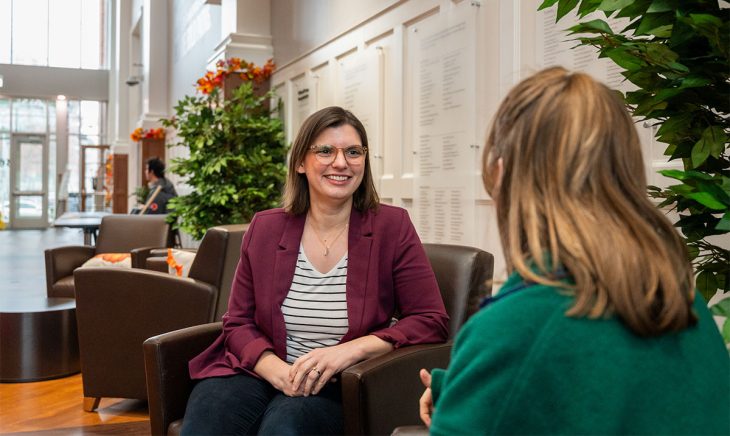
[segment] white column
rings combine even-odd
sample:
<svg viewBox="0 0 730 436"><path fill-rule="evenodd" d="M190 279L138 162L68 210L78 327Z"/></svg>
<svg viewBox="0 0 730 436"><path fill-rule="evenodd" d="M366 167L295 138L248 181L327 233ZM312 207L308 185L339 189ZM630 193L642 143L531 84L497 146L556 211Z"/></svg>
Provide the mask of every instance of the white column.
<svg viewBox="0 0 730 436"><path fill-rule="evenodd" d="M114 44L111 50L110 63L110 88L109 115L110 125L108 129L112 154L129 154L130 115L129 100L130 87L125 83L130 75L130 45L129 30L131 23L131 3L123 0L114 0L113 5L114 12L112 17L113 23L112 27Z"/></svg>
<svg viewBox="0 0 730 436"><path fill-rule="evenodd" d="M167 1L145 0L143 4L142 35L142 66L144 78L141 84L143 88L142 95L142 109L141 126L145 128L160 127L159 118L167 116L168 74L167 68L168 50L168 26Z"/></svg>
<svg viewBox="0 0 730 436"><path fill-rule="evenodd" d="M214 69L215 64L218 60L236 57L261 65L274 56L270 26L270 0L222 0L221 7L221 43L217 46L208 62L208 69Z"/></svg>
<svg viewBox="0 0 730 436"><path fill-rule="evenodd" d="M57 100L55 105L56 121L56 154L55 158L56 162L55 173L56 201L56 205L55 209L56 213L55 219L67 210L68 190L68 186L62 186L63 176L68 166L68 157L69 153L68 146L68 135L67 100ZM64 199L59 198L62 193L66 194Z"/></svg>
<svg viewBox="0 0 730 436"><path fill-rule="evenodd" d="M127 80L132 76L138 74L131 68L133 56L131 50L132 2L125 0L112 0L112 26L111 31L114 36L110 55L109 112L109 124L108 131L111 154L128 155L128 182L127 191L132 193L138 182L132 176L137 173L133 158L136 154L129 138L137 114L133 114L130 105L130 93L138 93L138 88L127 85ZM127 211L131 208L133 202L128 200Z"/></svg>

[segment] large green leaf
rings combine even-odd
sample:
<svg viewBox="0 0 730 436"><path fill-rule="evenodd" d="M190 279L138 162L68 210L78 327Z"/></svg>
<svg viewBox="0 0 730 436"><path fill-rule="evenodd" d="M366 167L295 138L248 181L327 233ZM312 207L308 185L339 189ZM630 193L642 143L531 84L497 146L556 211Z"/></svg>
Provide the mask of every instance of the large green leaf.
<svg viewBox="0 0 730 436"><path fill-rule="evenodd" d="M707 192L694 192L685 196L691 198L695 200L705 206L711 209L721 211L727 209L727 208L723 203L718 200L711 194Z"/></svg>
<svg viewBox="0 0 730 436"><path fill-rule="evenodd" d="M711 155L718 158L724 150L727 142L727 136L722 128L718 126L710 126L704 130L700 139L692 148L692 164L695 168L700 166Z"/></svg>
<svg viewBox="0 0 730 436"><path fill-rule="evenodd" d="M699 140L692 149L691 161L694 168L696 168L706 161L706 160L710 155L710 145L704 141L704 139Z"/></svg>
<svg viewBox="0 0 730 436"><path fill-rule="evenodd" d="M647 13L642 18L636 30L636 35L652 35L660 37L666 37L670 36L672 27L674 23L674 18L672 13Z"/></svg>
<svg viewBox="0 0 730 436"><path fill-rule="evenodd" d="M538 11L548 8L552 6L559 1L557 0L544 0L542 4L538 7Z"/></svg>
<svg viewBox="0 0 730 436"><path fill-rule="evenodd" d="M612 12L621 9L630 5L635 1L633 0L603 0L597 9L608 12Z"/></svg>
<svg viewBox="0 0 730 436"><path fill-rule="evenodd" d="M717 230L726 232L730 232L730 212L726 212L718 223L715 228Z"/></svg>
<svg viewBox="0 0 730 436"><path fill-rule="evenodd" d="M711 83L710 78L693 75L690 75L683 79L680 88L689 88L702 87L707 85Z"/></svg>
<svg viewBox="0 0 730 436"><path fill-rule="evenodd" d="M582 18L591 13L595 11L602 2L602 0L581 0L578 11L578 16Z"/></svg>
<svg viewBox="0 0 730 436"><path fill-rule="evenodd" d="M649 13L667 12L671 12L675 11L678 5L679 1L677 0L653 0L650 5L646 12Z"/></svg>
<svg viewBox="0 0 730 436"><path fill-rule="evenodd" d="M717 281L714 274L708 271L701 271L697 276L696 280L696 284L697 288L700 292L705 300L708 301L715 295L717 288Z"/></svg>
<svg viewBox="0 0 730 436"><path fill-rule="evenodd" d="M560 0L558 3L558 7L557 11L556 22L566 15L575 8L578 4L580 0Z"/></svg>
<svg viewBox="0 0 730 436"><path fill-rule="evenodd" d="M613 49L608 49L603 53L618 65L623 68L629 71L633 71L642 69L647 64L638 57L623 48L615 48Z"/></svg>
<svg viewBox="0 0 730 436"><path fill-rule="evenodd" d="M714 315L726 317L730 317L730 298L727 298L720 301L714 305L709 307L711 311Z"/></svg>
<svg viewBox="0 0 730 436"><path fill-rule="evenodd" d="M570 28L571 34L584 33L602 33L613 34L613 33L608 23L603 20L599 19L595 19L584 23L580 23Z"/></svg>

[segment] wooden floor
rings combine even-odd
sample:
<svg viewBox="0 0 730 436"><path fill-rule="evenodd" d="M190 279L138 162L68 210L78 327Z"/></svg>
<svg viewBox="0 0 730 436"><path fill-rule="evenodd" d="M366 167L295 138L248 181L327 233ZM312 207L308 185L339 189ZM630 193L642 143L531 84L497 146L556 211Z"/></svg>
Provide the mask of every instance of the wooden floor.
<svg viewBox="0 0 730 436"><path fill-rule="evenodd" d="M149 420L146 403L137 400L121 399L102 399L98 412L85 412L82 408L82 395L81 374L48 381L25 383L0 383L0 433L29 432L33 434L84 435L105 435L114 434L137 435L150 435Z"/></svg>
<svg viewBox="0 0 730 436"><path fill-rule="evenodd" d="M0 383L0 434L20 432L28 434L79 435L150 435L149 422L146 404L140 401L119 399L102 399L98 413L84 412L82 408L83 397L81 375L76 375L55 380L27 383ZM8 295L15 293L45 295L45 269L43 249L67 245L83 245L82 231L71 229L49 229L45 230L0 230L0 294Z"/></svg>

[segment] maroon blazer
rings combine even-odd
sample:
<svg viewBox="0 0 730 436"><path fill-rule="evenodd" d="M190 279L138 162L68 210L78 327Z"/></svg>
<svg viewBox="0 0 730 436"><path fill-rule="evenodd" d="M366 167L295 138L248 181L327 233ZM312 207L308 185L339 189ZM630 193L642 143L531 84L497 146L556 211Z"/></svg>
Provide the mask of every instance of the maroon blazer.
<svg viewBox="0 0 730 436"><path fill-rule="evenodd" d="M353 208L350 218L348 240L348 270L346 282L346 293L349 328L341 342L372 334L399 347L415 344L444 342L448 336L448 319L435 277L414 227L405 209L382 204L377 212L359 212ZM223 332L212 345L189 363L190 376L194 379L245 372L250 373L264 351L271 350L282 360L286 360L286 330L281 305L288 293L293 278L305 222L305 214L293 216L279 208L256 213L243 239L241 256L233 283L227 312L223 317ZM396 313L400 321L390 326Z"/></svg>

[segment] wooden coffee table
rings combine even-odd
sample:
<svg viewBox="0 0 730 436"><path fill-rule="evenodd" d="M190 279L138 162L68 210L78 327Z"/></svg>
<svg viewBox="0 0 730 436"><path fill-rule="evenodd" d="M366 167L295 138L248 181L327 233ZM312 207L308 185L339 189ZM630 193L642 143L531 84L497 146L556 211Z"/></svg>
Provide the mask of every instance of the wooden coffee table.
<svg viewBox="0 0 730 436"><path fill-rule="evenodd" d="M75 312L76 306L74 298L48 298L42 296L0 295L0 335L1 339L0 352L0 382L25 382L45 380L71 375L80 371L77 329Z"/></svg>

